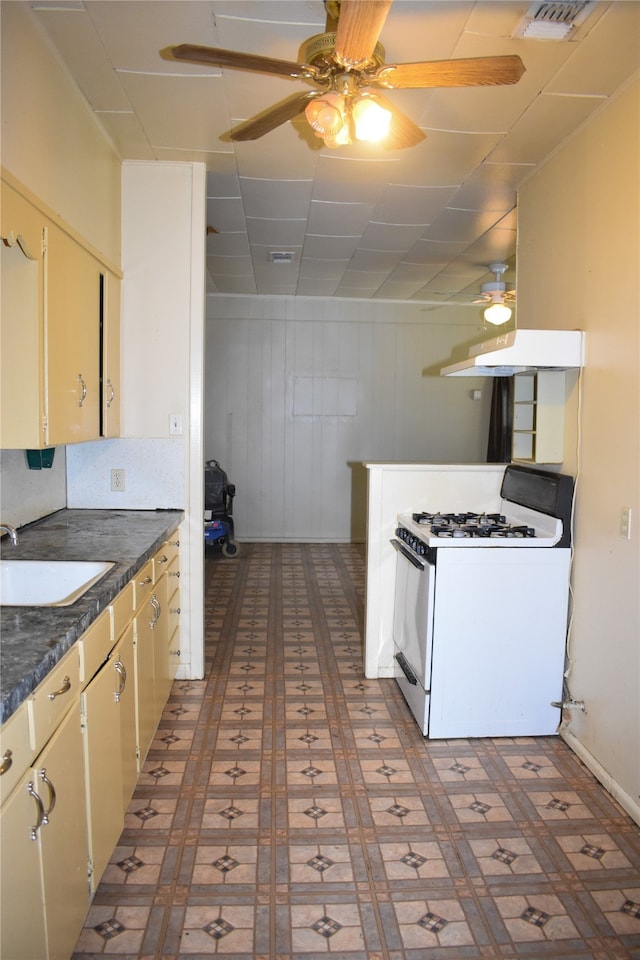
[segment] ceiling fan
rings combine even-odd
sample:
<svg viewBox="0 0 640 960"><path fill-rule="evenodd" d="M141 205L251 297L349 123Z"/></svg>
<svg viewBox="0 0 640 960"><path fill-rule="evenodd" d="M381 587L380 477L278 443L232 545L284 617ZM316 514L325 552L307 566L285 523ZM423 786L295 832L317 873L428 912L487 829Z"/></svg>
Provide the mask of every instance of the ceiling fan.
<svg viewBox="0 0 640 960"><path fill-rule="evenodd" d="M504 281L504 275L508 269L508 264L501 262L494 262L488 265L488 269L495 275L495 279L481 285L479 294L469 292L455 293L433 293L435 299L423 301L433 307L450 305L463 306L485 305L484 317L487 322L493 325L500 325L505 323L512 317L512 310L516 302L516 288Z"/></svg>
<svg viewBox="0 0 640 960"><path fill-rule="evenodd" d="M300 63L218 48L185 43L161 51L162 57L193 63L238 69L303 80L314 84L318 89L295 94L234 128L229 135L232 141L256 140L303 112L315 134L329 147L338 147L359 140L384 140L384 146L395 149L413 146L425 139L425 134L412 120L396 108L380 90L513 84L519 80L525 69L519 56L513 55L412 63L384 64L385 50L378 40L393 0L324 0L327 14L326 32L309 38L302 46Z"/></svg>

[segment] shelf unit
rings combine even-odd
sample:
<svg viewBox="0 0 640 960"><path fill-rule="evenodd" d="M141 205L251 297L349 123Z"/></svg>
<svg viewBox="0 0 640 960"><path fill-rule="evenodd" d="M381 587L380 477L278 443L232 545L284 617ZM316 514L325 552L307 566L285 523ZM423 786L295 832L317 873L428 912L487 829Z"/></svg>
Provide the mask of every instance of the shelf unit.
<svg viewBox="0 0 640 960"><path fill-rule="evenodd" d="M565 370L551 370L521 373L514 376L514 391L512 460L530 463L562 463L563 457L565 390Z"/></svg>

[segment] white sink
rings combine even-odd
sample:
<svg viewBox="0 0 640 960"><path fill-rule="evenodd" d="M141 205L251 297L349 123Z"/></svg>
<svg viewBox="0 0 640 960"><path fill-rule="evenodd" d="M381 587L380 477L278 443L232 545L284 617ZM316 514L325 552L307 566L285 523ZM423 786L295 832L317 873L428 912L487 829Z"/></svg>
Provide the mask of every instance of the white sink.
<svg viewBox="0 0 640 960"><path fill-rule="evenodd" d="M64 606L72 604L109 571L115 564L114 562L92 561L7 560L0 560L0 606Z"/></svg>

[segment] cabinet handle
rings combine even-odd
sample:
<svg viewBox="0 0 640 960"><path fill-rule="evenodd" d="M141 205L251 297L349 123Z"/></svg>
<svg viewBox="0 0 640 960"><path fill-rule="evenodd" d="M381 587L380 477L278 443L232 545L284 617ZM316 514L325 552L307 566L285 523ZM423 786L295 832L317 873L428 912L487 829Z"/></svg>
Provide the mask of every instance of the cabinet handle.
<svg viewBox="0 0 640 960"><path fill-rule="evenodd" d="M78 406L82 407L87 395L87 386L80 372L78 375L78 381L81 385L81 396L78 402Z"/></svg>
<svg viewBox="0 0 640 960"><path fill-rule="evenodd" d="M159 602L155 594L150 598L150 603L153 609L154 613L154 619L149 622L150 629L153 630L159 621L161 614L161 607Z"/></svg>
<svg viewBox="0 0 640 960"><path fill-rule="evenodd" d="M169 613L174 614L180 615L181 611L181 608L179 607L177 608L170 608Z"/></svg>
<svg viewBox="0 0 640 960"><path fill-rule="evenodd" d="M179 657L181 656L181 652L180 649L176 649L178 650L170 650L170 653L172 656Z"/></svg>
<svg viewBox="0 0 640 960"><path fill-rule="evenodd" d="M9 749L7 749L4 754L0 763L0 776L8 771L12 765L13 762L12 757L12 751Z"/></svg>
<svg viewBox="0 0 640 960"><path fill-rule="evenodd" d="M120 677L121 682L118 690L114 694L114 702L119 703L124 692L127 678L126 669L124 665L121 661L117 660L114 664L114 669Z"/></svg>
<svg viewBox="0 0 640 960"><path fill-rule="evenodd" d="M106 379L106 385L110 391L110 396L106 401L106 405L108 409L115 398L115 391L112 383L110 379Z"/></svg>
<svg viewBox="0 0 640 960"><path fill-rule="evenodd" d="M57 690L49 694L48 695L48 699L51 701L55 700L55 698L68 692L71 688L71 682L69 676L65 676L63 679L62 686Z"/></svg>
<svg viewBox="0 0 640 960"><path fill-rule="evenodd" d="M169 571L167 575L171 577L175 577L179 578L180 576L180 571L173 571L175 572Z"/></svg>
<svg viewBox="0 0 640 960"><path fill-rule="evenodd" d="M43 783L48 787L49 793L49 806L44 812L42 820L42 825L47 825L49 822L49 816L55 808L57 798L55 789L52 783L48 778L46 774L46 769L42 768L38 774Z"/></svg>
<svg viewBox="0 0 640 960"><path fill-rule="evenodd" d="M163 555L157 559L159 564L163 564L168 562L168 557L165 555Z"/></svg>
<svg viewBox="0 0 640 960"><path fill-rule="evenodd" d="M151 576L147 576L147 577L140 581L139 582L139 586L145 586L153 582Z"/></svg>
<svg viewBox="0 0 640 960"><path fill-rule="evenodd" d="M35 790L33 782L29 782L27 785L27 791L30 796L33 797L37 807L37 822L31 829L31 840L37 840L38 836L38 831L43 824L44 823L45 813L41 798Z"/></svg>
<svg viewBox="0 0 640 960"><path fill-rule="evenodd" d="M181 540L177 539L173 541L168 541L169 545L177 547L181 546L180 545L180 541Z"/></svg>

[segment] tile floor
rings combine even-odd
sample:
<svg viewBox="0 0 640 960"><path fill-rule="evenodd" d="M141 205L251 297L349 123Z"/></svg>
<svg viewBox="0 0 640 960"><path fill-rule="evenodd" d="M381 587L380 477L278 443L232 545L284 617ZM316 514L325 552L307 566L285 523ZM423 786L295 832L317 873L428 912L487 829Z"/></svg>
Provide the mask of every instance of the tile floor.
<svg viewBox="0 0 640 960"><path fill-rule="evenodd" d="M237 560L208 559L206 601L207 677L202 681L176 681L132 800L121 839L95 897L73 959L165 960L211 958L242 960L465 960L469 958L568 960L640 958L640 831L558 738L436 741L423 740L392 680L365 680L362 675L363 548L349 545L244 544Z"/></svg>

